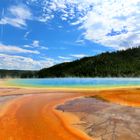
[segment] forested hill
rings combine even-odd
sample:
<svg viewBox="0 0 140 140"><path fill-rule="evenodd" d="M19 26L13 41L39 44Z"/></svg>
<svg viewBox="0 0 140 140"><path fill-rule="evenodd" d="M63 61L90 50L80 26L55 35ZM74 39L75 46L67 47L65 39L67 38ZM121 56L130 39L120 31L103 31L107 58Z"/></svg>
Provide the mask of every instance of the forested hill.
<svg viewBox="0 0 140 140"><path fill-rule="evenodd" d="M37 75L39 78L50 77L140 77L140 47L136 47L138 48L134 48L123 51L119 51L110 53L109 52L103 53L99 55L91 57L87 57L71 62L63 63L56 65L52 67L43 69L38 72Z"/></svg>
<svg viewBox="0 0 140 140"><path fill-rule="evenodd" d="M41 70L37 71L33 71L15 70L0 70L0 78L4 78L8 77L15 78L36 78L55 77L140 77L140 47L136 48L130 49L124 51L120 51L109 53L110 52L103 53L99 55L91 57L86 57L76 61L58 64L49 68L45 68Z"/></svg>

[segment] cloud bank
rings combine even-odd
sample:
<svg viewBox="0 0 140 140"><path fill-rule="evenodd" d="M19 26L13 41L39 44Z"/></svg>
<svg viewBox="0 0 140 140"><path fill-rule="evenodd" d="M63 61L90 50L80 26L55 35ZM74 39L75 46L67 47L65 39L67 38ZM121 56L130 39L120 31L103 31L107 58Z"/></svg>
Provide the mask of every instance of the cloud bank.
<svg viewBox="0 0 140 140"><path fill-rule="evenodd" d="M15 27L22 28L26 27L27 25L27 20L31 20L32 18L32 14L30 10L24 5L16 5L9 7L10 8L6 11L4 11L4 8L2 14L2 19L0 20L0 24L8 24Z"/></svg>
<svg viewBox="0 0 140 140"><path fill-rule="evenodd" d="M47 58L44 60L35 60L29 57L26 57L15 55L0 54L0 68L5 69L12 69L27 70L38 70L44 68L49 67L53 65L54 65L54 60L52 59Z"/></svg>
<svg viewBox="0 0 140 140"><path fill-rule="evenodd" d="M40 52L36 50L30 50L21 48L17 46L7 45L0 43L0 52L4 53L8 53L12 54L15 53L13 54L17 53L15 54L21 53L25 53L36 54L40 54Z"/></svg>
<svg viewBox="0 0 140 140"><path fill-rule="evenodd" d="M65 21L68 21L71 25L76 26L81 30L83 30L83 34L82 34L85 40L87 40L109 47L111 47L118 50L119 49L124 49L137 46L140 45L140 0L85 0L27 0L28 5L29 4L40 4L42 13L40 20L42 22L46 22L51 19L56 17L55 16L55 12L59 13L61 19Z"/></svg>

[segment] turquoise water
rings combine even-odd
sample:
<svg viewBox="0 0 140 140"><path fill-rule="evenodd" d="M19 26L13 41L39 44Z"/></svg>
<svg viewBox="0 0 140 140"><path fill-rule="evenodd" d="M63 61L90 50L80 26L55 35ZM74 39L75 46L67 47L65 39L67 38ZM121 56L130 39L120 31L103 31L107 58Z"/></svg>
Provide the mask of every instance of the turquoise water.
<svg viewBox="0 0 140 140"><path fill-rule="evenodd" d="M20 86L43 87L81 87L108 87L125 86L140 86L140 78L48 78L44 79L20 79L10 80L9 83L13 85Z"/></svg>

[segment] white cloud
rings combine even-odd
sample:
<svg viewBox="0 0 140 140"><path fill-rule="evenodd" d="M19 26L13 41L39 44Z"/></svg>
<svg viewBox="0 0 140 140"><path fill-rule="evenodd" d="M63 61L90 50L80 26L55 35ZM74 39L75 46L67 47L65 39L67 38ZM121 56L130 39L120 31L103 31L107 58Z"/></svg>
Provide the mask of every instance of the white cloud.
<svg viewBox="0 0 140 140"><path fill-rule="evenodd" d="M30 10L26 7L22 5L20 6L12 6L9 8L9 12L16 17L20 18L21 19L31 19L32 14L31 14Z"/></svg>
<svg viewBox="0 0 140 140"><path fill-rule="evenodd" d="M36 48L41 49L48 50L48 47L44 46L41 45L39 40L33 40L31 44L27 45L27 44L23 46L26 48Z"/></svg>
<svg viewBox="0 0 140 140"><path fill-rule="evenodd" d="M0 20L0 24L8 24L15 27L22 28L27 26L27 25L26 21L29 20L33 19L32 18L32 15L30 10L24 5L20 5L16 6L12 6L7 10L9 11L3 12L2 19Z"/></svg>
<svg viewBox="0 0 140 140"><path fill-rule="evenodd" d="M82 58L88 56L85 54L72 54L70 55L69 56L69 57L62 56L58 56L58 58L62 60L62 62L69 62L73 60Z"/></svg>
<svg viewBox="0 0 140 140"><path fill-rule="evenodd" d="M49 67L53 65L54 65L55 61L52 59L47 58L44 60L35 60L31 58L27 57L20 56L14 55L12 55L0 54L0 70L1 68L4 69L11 69L26 70L38 70L44 68Z"/></svg>
<svg viewBox="0 0 140 140"><path fill-rule="evenodd" d="M30 33L30 31L28 31L24 34L24 38L27 39L27 38Z"/></svg>
<svg viewBox="0 0 140 140"><path fill-rule="evenodd" d="M88 55L84 54L73 54L70 56L80 59L78 58L82 58Z"/></svg>
<svg viewBox="0 0 140 140"><path fill-rule="evenodd" d="M60 25L57 27L60 28L60 29L64 27Z"/></svg>
<svg viewBox="0 0 140 140"><path fill-rule="evenodd" d="M140 15L138 3L139 1L131 2L127 0L117 1L115 1L111 0L113 1L100 2L92 9L94 10L89 11L85 17L84 24L79 28L85 29L85 31L84 35L86 39L90 40L103 45L117 49L124 49L129 47L133 47L139 45L140 43L139 38L140 40L140 34L136 32L140 30L139 19L135 19Z"/></svg>
<svg viewBox="0 0 140 140"><path fill-rule="evenodd" d="M64 60L71 60L72 58L71 57L59 56L57 57Z"/></svg>
<svg viewBox="0 0 140 140"><path fill-rule="evenodd" d="M26 24L25 20L17 18L13 18L5 17L2 19L1 18L0 24L8 24L15 27L21 28L26 26Z"/></svg>
<svg viewBox="0 0 140 140"><path fill-rule="evenodd" d="M34 40L32 44L33 47L39 47L40 45L39 46L39 41L38 40Z"/></svg>
<svg viewBox="0 0 140 140"><path fill-rule="evenodd" d="M69 62L73 61L72 60L72 57L59 56L57 57L61 60L59 61L58 62L58 63Z"/></svg>
<svg viewBox="0 0 140 140"><path fill-rule="evenodd" d="M50 48L42 46L41 45L41 49L46 50L48 50Z"/></svg>
<svg viewBox="0 0 140 140"><path fill-rule="evenodd" d="M55 12L59 12L60 16L62 20L67 20L71 25L75 25L79 26L80 27L78 28L83 30L83 35L86 40L88 40L101 44L105 46L114 48L115 49L123 49L140 45L140 0L49 0L51 1L46 0L38 1L26 0L30 3L34 3L32 2L38 3L41 5L43 13L42 16L43 22L45 22L53 18Z"/></svg>
<svg viewBox="0 0 140 140"><path fill-rule="evenodd" d="M39 52L35 50L36 51L24 49L16 46L9 45L5 45L1 43L0 44L0 52L5 53L15 53L13 54L18 53L28 53L35 54L39 54Z"/></svg>
<svg viewBox="0 0 140 140"><path fill-rule="evenodd" d="M23 47L27 48L31 48L33 47L29 45L25 45Z"/></svg>

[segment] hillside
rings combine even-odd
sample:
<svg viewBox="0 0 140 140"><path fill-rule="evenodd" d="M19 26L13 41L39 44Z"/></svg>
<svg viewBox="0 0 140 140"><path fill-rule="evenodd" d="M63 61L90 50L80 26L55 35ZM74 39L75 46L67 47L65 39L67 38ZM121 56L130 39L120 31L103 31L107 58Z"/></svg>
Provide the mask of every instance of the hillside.
<svg viewBox="0 0 140 140"><path fill-rule="evenodd" d="M37 73L37 77L41 78L48 77L140 77L140 47L135 48L129 49L128 49L124 51L120 51L109 53L110 52L103 53L99 55L91 57L87 57L71 62L63 63L47 68L41 70Z"/></svg>

